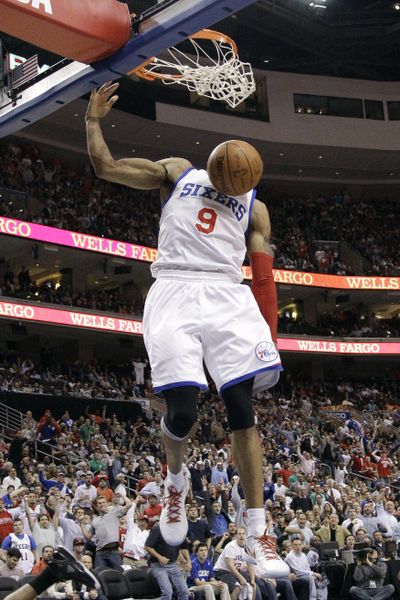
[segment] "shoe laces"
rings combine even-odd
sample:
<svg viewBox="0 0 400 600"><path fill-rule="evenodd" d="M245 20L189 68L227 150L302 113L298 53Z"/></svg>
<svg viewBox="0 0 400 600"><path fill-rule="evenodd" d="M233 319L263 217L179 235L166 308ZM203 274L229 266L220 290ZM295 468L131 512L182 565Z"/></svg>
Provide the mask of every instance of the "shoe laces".
<svg viewBox="0 0 400 600"><path fill-rule="evenodd" d="M261 551L264 557L269 560L277 558L275 546L274 544L268 536L263 535L256 538L256 539L259 545Z"/></svg>
<svg viewBox="0 0 400 600"><path fill-rule="evenodd" d="M164 506L167 510L167 521L169 524L174 523L178 523L182 520L181 517L181 505L183 501L183 490L179 491L172 485L167 488L168 492L168 496L165 496L164 501Z"/></svg>

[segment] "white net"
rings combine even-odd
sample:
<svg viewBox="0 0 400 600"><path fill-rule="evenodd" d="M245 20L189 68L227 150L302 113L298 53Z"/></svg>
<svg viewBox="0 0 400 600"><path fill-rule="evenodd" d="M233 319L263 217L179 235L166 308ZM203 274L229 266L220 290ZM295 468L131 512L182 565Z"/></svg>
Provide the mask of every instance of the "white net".
<svg viewBox="0 0 400 600"><path fill-rule="evenodd" d="M256 87L252 70L251 64L241 61L238 57L231 44L213 39L199 39L189 38L194 51L194 55L184 52L176 47L169 48L167 57L154 57L144 66L144 71L148 77L160 79L166 84L178 84L187 87L190 91L219 101L223 101L233 108L238 105L255 91Z"/></svg>

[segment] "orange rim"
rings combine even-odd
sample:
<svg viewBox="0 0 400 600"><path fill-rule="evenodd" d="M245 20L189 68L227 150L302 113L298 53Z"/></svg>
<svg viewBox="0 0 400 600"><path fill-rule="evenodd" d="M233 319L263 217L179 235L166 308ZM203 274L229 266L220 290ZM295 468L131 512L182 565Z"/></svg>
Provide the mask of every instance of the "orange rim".
<svg viewBox="0 0 400 600"><path fill-rule="evenodd" d="M140 65L127 73L127 75L135 74L142 78L153 82L156 79L162 79L177 80L182 78L184 74L178 74L174 75L166 73L158 73L147 70L146 66L152 62L157 60L157 57L151 57ZM231 46L234 55L238 55L238 49L235 41L228 36L220 32L208 29L204 29L191 35L188 39L202 39L214 41L220 43L224 43Z"/></svg>

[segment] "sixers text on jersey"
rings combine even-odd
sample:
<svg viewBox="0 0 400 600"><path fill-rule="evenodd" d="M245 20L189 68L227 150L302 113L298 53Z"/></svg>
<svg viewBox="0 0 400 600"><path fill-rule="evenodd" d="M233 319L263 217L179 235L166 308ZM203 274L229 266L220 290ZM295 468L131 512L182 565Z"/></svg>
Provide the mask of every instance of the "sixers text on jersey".
<svg viewBox="0 0 400 600"><path fill-rule="evenodd" d="M194 183L189 182L184 185L179 197L199 197L209 199L220 203L230 208L238 221L241 221L248 209L235 198L227 196L210 187Z"/></svg>

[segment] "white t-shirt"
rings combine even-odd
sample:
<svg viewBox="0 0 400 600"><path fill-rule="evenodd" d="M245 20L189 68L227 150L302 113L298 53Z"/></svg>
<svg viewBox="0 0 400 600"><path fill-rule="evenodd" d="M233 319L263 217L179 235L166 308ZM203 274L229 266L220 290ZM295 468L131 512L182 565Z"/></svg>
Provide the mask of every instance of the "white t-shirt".
<svg viewBox="0 0 400 600"><path fill-rule="evenodd" d="M230 571L226 559L229 558L234 559L235 563L235 567L239 570L243 570L246 569L249 558L246 552L244 547L239 546L239 545L235 539L226 545L223 551L217 561L214 567L214 570L219 570Z"/></svg>

